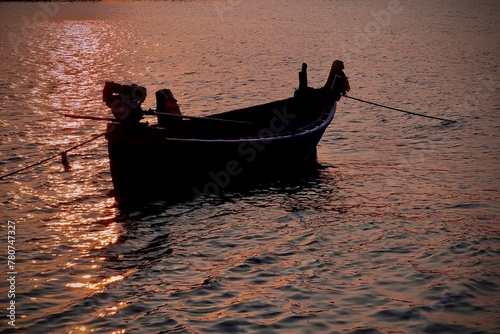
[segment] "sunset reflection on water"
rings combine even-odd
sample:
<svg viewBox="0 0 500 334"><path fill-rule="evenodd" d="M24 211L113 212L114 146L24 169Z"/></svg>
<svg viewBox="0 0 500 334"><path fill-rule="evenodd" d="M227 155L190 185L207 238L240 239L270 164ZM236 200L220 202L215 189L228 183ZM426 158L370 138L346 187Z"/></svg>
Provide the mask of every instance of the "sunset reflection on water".
<svg viewBox="0 0 500 334"><path fill-rule="evenodd" d="M495 0L455 1L452 7L430 0L400 3L402 10L380 22L371 13L387 10L388 1L235 1L223 10L214 1L114 1L61 3L57 16L22 29L42 3L0 2L2 21L6 34L0 35L0 108L0 169L6 173L60 152L105 130L106 122L65 118L62 112L88 116L112 117L101 98L105 80L144 85L150 93L143 107L154 107L154 91L171 88L184 114L197 116L291 97L298 83L297 72L303 62L309 63L309 86L323 86L333 59L344 60L354 96L388 105L458 120L452 125L386 110L342 98L335 117L318 146L319 171L314 175L288 183L258 184L246 191L173 203L160 200L146 203L126 203L114 198L105 138L101 138L67 154L71 170L65 171L59 157L0 182L1 211L5 218L16 221L16 242L20 272L16 294L19 333L123 333L137 328L137 332L288 333L387 333L478 333L499 332L500 276L498 267L499 231L498 125L499 81L497 68L500 51L495 32L500 28ZM156 182L157 166L149 166L151 173L136 176L143 182ZM8 33L18 33L23 40L14 51ZM364 34L364 29L377 25L379 34ZM173 164L178 158L165 154Z"/></svg>
<svg viewBox="0 0 500 334"><path fill-rule="evenodd" d="M90 290L97 290L98 292L102 292L107 285L116 282L123 280L126 277L122 275L115 275L117 276L113 276L100 280L102 281L96 282L90 282L90 281L83 283L69 283L65 285L72 288L84 288ZM85 275L81 278L85 279L89 279L93 277L90 275Z"/></svg>

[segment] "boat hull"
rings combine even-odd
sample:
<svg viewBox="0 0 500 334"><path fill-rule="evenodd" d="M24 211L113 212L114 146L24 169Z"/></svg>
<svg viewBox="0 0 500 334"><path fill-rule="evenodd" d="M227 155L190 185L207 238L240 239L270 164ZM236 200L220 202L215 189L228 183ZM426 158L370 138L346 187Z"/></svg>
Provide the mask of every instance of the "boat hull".
<svg viewBox="0 0 500 334"><path fill-rule="evenodd" d="M309 100L297 103L296 99L289 99L263 105L220 114L216 116L233 120L257 122L258 119L263 120L254 130L240 129L236 126L225 124L186 123L184 131L158 129L143 123L132 129L115 123L109 124L107 135L111 174L115 191L121 194L132 194L140 196L161 194L175 196L182 195L195 197L204 194L214 195L233 187L271 177L286 175L313 166L316 162L316 148L335 112L335 103L316 103L314 112L307 113L307 117L302 117L297 110L311 104ZM199 124L204 128L197 129L200 133L199 137L185 135ZM237 132L243 133L243 138L238 138Z"/></svg>

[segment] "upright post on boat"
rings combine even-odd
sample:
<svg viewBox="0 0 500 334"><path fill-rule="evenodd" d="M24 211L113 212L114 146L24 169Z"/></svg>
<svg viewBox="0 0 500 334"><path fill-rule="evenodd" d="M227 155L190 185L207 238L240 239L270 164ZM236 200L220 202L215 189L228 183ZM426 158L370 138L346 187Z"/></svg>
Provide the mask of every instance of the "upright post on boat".
<svg viewBox="0 0 500 334"><path fill-rule="evenodd" d="M299 73L299 91L308 87L307 72L307 64L305 63L302 64L302 69Z"/></svg>

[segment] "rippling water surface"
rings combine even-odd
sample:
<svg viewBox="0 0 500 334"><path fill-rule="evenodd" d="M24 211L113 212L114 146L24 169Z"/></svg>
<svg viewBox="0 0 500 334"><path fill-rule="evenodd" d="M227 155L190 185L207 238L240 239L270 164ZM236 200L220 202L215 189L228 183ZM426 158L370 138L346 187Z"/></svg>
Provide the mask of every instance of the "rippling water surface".
<svg viewBox="0 0 500 334"><path fill-rule="evenodd" d="M256 186L248 190L178 202L118 203L113 196L105 142L102 138L69 153L72 170L65 172L57 158L0 181L1 218L1 332L27 333L500 333L500 229L499 225L500 45L500 5L496 0L420 1L192 1L0 4L0 139L0 174L4 174L36 162L103 132L103 122L60 117L63 112L109 117L100 95L105 80L141 84L149 89L146 107L154 107L154 90L167 87L173 90L185 115L201 115L288 97L298 85L297 73L303 61L309 63L309 85L322 86L333 59L344 59L351 82L352 96L408 110L456 120L452 124L387 110L342 98L336 118L318 147L319 172ZM7 220L15 221L15 298L7 299ZM7 308L11 299L16 305L15 327L10 326ZM150 175L139 175L146 182L155 182L155 168Z"/></svg>

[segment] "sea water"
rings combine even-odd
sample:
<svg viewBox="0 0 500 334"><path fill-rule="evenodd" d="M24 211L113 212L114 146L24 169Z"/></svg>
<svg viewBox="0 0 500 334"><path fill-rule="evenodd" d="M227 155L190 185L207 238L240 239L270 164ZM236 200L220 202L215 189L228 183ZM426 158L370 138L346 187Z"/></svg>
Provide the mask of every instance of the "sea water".
<svg viewBox="0 0 500 334"><path fill-rule="evenodd" d="M57 154L104 131L106 122L62 117L62 113L111 117L100 97L105 80L140 84L150 91L143 107L155 107L154 90L171 88L184 115L201 116L293 96L302 62L309 64L309 86L322 87L334 59L344 60L354 97L418 113L454 120L441 122L342 98L335 118L318 146L319 172L289 181L258 184L245 191L215 194L172 203L161 200L144 203L118 203L113 194L105 139L101 138L68 153L71 170L66 171L57 158L0 180L1 252L1 333L500 333L500 229L499 225L500 43L500 3L494 0L280 1L276 0L198 1L132 1L21 3L0 3L0 174L4 175ZM150 174L136 176L152 184L159 170L152 166Z"/></svg>

